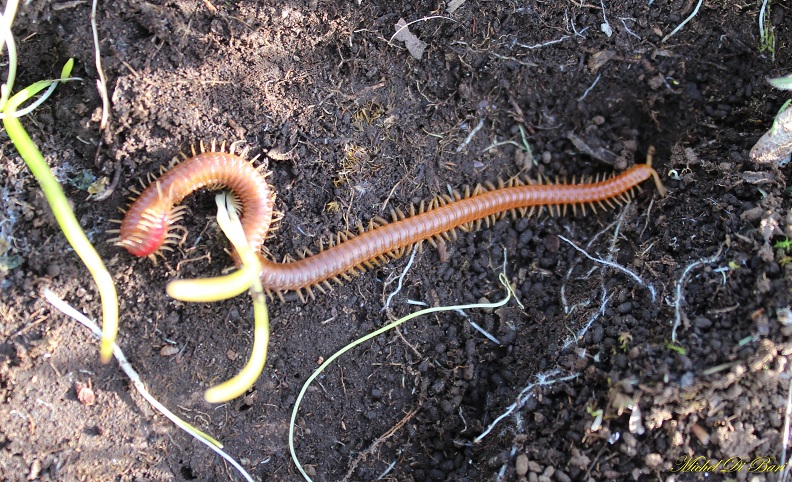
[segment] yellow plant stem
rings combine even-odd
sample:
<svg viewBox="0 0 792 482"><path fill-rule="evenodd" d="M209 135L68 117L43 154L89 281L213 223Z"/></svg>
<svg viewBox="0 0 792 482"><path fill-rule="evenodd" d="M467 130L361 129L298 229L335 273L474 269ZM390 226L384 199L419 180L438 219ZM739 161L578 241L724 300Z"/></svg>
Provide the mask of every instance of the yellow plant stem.
<svg viewBox="0 0 792 482"><path fill-rule="evenodd" d="M18 119L14 115L18 107L37 93L52 84L52 81L40 81L24 89L9 99L3 109L5 116L2 120L8 135L19 153L26 163L41 187L57 221L66 238L88 269L97 285L102 300L103 324L100 357L103 364L109 362L113 354L113 345L118 329L118 303L116 290L113 281L102 260L84 233L72 211L60 185L52 173L43 156L27 133ZM68 77L74 60L70 60L63 69L62 78Z"/></svg>
<svg viewBox="0 0 792 482"><path fill-rule="evenodd" d="M253 300L254 314L254 340L251 357L245 367L234 377L206 391L204 397L207 402L216 403L228 401L241 395L254 384L263 370L266 359L269 336L269 322L265 296L259 275L261 267L257 255L253 251L247 241L244 231L234 208L228 209L226 204L229 199L225 192L216 196L216 201L218 208L217 222L238 253L243 265L241 272L243 276L247 276L247 285L250 289ZM203 280L192 280L194 282Z"/></svg>
<svg viewBox="0 0 792 482"><path fill-rule="evenodd" d="M166 288L167 294L175 299L186 302L214 302L232 298L243 293L251 287L251 269L248 265L225 276L185 280L176 280L169 282ZM253 271L254 276L258 276L258 271Z"/></svg>

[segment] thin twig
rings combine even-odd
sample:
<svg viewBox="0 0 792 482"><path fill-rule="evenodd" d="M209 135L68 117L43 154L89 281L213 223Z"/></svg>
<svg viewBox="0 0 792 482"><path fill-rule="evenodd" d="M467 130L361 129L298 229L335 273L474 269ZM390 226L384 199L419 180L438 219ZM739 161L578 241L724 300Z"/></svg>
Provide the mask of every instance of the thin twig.
<svg viewBox="0 0 792 482"><path fill-rule="evenodd" d="M682 319L682 309L681 305L684 300L683 289L685 280L689 273L695 268L702 265L713 263L718 260L721 250L719 249L718 253L709 258L697 260L686 267L676 284L676 292L674 304L675 310L675 318L672 330L672 342L676 343L676 331L680 324Z"/></svg>
<svg viewBox="0 0 792 482"><path fill-rule="evenodd" d="M389 307L391 301L394 296L399 293L402 288L404 279L407 273L410 269L414 260L417 250L418 249L413 249L409 260L407 266L406 266L398 279L398 283L397 287L388 297L384 306L381 311L386 311Z"/></svg>
<svg viewBox="0 0 792 482"><path fill-rule="evenodd" d="M602 74L599 74L595 80L591 85L591 86L587 88L583 95L576 100L580 101L584 100L587 96L593 89L596 86L600 79Z"/></svg>
<svg viewBox="0 0 792 482"><path fill-rule="evenodd" d="M408 28L412 24L432 19L445 19L457 23L457 21L452 18L444 16L437 15L435 16L430 16L421 18L407 23L401 26L392 36L388 41L390 44L394 38L403 30Z"/></svg>
<svg viewBox="0 0 792 482"><path fill-rule="evenodd" d="M473 441L474 444L481 442L494 428L499 422L516 410L522 407L530 398L535 387L551 385L560 382L571 380L578 377L578 372L558 379L547 379L561 372L556 369L540 374L536 375L537 381L529 384L519 394L516 401L507 407L504 413L495 418L491 424L479 435Z"/></svg>
<svg viewBox="0 0 792 482"><path fill-rule="evenodd" d="M142 396L157 410L168 418L180 428L188 433L219 455L238 470L248 482L253 482L252 478L239 463L221 449L221 443L182 420L153 397L147 390L140 377L128 361L118 344L112 343L113 354L122 369ZM85 326L98 338L102 339L102 331L97 324L69 305L46 287L41 293L53 307Z"/></svg>
<svg viewBox="0 0 792 482"><path fill-rule="evenodd" d="M484 123L484 117L478 123L471 131L468 135L463 143L457 148L456 152L459 153L470 143L472 139L479 130L483 127Z"/></svg>
<svg viewBox="0 0 792 482"><path fill-rule="evenodd" d="M496 337L489 333L476 323L468 318L466 321L475 329L485 336L489 340L497 345L501 346L501 343Z"/></svg>
<svg viewBox="0 0 792 482"><path fill-rule="evenodd" d="M593 257L584 250L568 239L563 236L559 235L559 238L570 244L574 248L583 254L589 259L595 262L600 263L618 270L626 274L635 280L640 285L646 288L651 294L653 304L656 298L656 293L654 287L641 279L638 275L626 268L614 262L604 260L600 258Z"/></svg>
<svg viewBox="0 0 792 482"><path fill-rule="evenodd" d="M567 35L563 35L563 36L555 40L548 41L543 43L531 45L521 44L515 40L511 46L518 46L522 48L530 49L531 50L544 47L558 43L559 43L571 37Z"/></svg>
<svg viewBox="0 0 792 482"><path fill-rule="evenodd" d="M603 0L600 0L603 18L603 23L601 26L601 31L607 35L607 37L611 37L613 32L611 27L606 17L606 8Z"/></svg>
<svg viewBox="0 0 792 482"><path fill-rule="evenodd" d="M703 3L703 0L700 0L694 10L689 17L688 17L681 23L670 33L662 39L661 43L665 43L668 39L674 35L679 31L691 20L696 16L700 8Z"/></svg>
<svg viewBox="0 0 792 482"><path fill-rule="evenodd" d="M593 323L599 318L604 315L607 306L614 294L607 296L606 290L603 284L601 288L602 292L600 306L596 312L591 315L585 325L578 330L573 339L566 340L561 350L566 350L584 336Z"/></svg>
<svg viewBox="0 0 792 482"><path fill-rule="evenodd" d="M99 78L97 81L97 88L102 99L103 109L100 124L100 129L104 130L107 124L109 116L110 106L106 85L107 81L102 66L97 24L96 21L96 13L98 0L93 0L91 15L91 23L95 48L95 60Z"/></svg>

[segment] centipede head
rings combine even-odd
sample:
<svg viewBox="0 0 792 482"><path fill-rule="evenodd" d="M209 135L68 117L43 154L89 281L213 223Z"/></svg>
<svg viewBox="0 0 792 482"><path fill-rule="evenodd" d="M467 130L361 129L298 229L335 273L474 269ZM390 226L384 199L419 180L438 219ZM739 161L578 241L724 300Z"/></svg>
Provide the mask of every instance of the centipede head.
<svg viewBox="0 0 792 482"><path fill-rule="evenodd" d="M181 237L171 231L180 227L174 224L182 218L184 207L176 207L167 212L158 215L152 210L145 211L138 215L127 216L122 221L118 237L114 239L114 244L122 247L132 254L139 257L148 257L156 263L156 256L161 255L162 250L172 250L168 245Z"/></svg>

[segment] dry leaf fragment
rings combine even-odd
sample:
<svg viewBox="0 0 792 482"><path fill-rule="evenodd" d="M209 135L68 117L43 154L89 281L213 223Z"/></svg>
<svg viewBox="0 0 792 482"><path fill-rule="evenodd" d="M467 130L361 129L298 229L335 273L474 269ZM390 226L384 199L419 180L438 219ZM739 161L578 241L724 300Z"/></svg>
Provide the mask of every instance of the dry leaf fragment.
<svg viewBox="0 0 792 482"><path fill-rule="evenodd" d="M609 61L617 52L613 50L602 50L592 55L589 59L587 64L589 68L593 74L597 72L599 68Z"/></svg>
<svg viewBox="0 0 792 482"><path fill-rule="evenodd" d="M771 129L763 135L750 151L750 159L756 163L774 163L779 164L789 159L792 149L792 107L789 107L777 116Z"/></svg>
<svg viewBox="0 0 792 482"><path fill-rule="evenodd" d="M427 44L419 39L408 30L406 21L402 18L400 18L396 25L395 23L396 32L393 37L394 39L403 41L410 54L417 60L420 60L427 46Z"/></svg>
<svg viewBox="0 0 792 482"><path fill-rule="evenodd" d="M570 131L567 135L567 137L580 152L609 165L614 165L616 161L616 156L613 152L601 147L592 148L582 139Z"/></svg>

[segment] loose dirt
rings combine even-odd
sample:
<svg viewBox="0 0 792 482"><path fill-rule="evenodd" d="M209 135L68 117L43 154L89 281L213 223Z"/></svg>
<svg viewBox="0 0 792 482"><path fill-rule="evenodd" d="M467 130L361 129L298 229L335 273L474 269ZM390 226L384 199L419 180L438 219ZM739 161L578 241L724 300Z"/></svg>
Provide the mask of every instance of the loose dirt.
<svg viewBox="0 0 792 482"><path fill-rule="evenodd" d="M694 11L697 2L445 2L171 1L160 4L122 0L99 4L98 31L112 109L108 129L101 131L89 2L30 2L13 25L20 53L17 87L55 76L70 56L82 81L67 83L23 122L62 182L79 220L112 271L121 298L120 344L154 395L178 415L217 438L259 480L301 480L287 446L288 422L298 391L320 361L389 320L382 307L407 263L406 257L362 275L327 295L302 303L293 295L269 303L272 331L267 365L258 383L241 398L215 407L203 401L201 392L241 370L252 346L252 310L247 296L212 304L184 304L164 294L168 280L215 275L231 265L208 193L190 197L184 242L156 266L105 242L134 185L201 140L243 141L269 170L283 219L266 248L278 260L357 224L456 188L521 175L564 179L619 171L644 160L650 145L669 195L661 199L650 182L628 207L574 216L505 219L417 256L392 304L392 317L415 311L408 299L436 306L502 299L498 275L503 266L522 304L418 318L344 355L309 388L296 422L297 453L315 480L672 480L708 479L703 473L674 473L682 457L704 456L702 461L771 458L780 465L792 350L790 253L775 244L792 235L785 169L751 164L748 155L787 97L765 80L792 71L790 5L771 1L766 22L775 36L774 52L760 47L758 2L704 1L695 18L670 39L661 40ZM230 467L150 408L114 364L99 365L96 343L83 328L52 309L39 295L46 286L95 318L101 314L96 288L53 221L32 177L3 133L0 197L2 321L0 328L0 480L242 480ZM118 173L121 178L111 198L97 203L84 190L94 181ZM425 48L419 61L394 35L400 18ZM631 270L640 280L588 258L561 236L592 255ZM747 464L728 476L742 481L754 476ZM476 329L474 324L498 339L497 345Z"/></svg>

